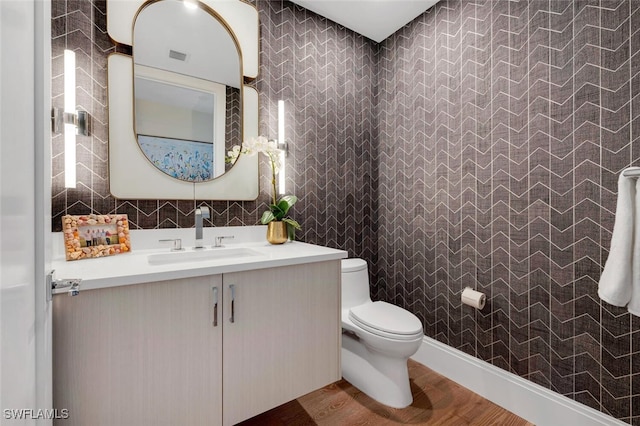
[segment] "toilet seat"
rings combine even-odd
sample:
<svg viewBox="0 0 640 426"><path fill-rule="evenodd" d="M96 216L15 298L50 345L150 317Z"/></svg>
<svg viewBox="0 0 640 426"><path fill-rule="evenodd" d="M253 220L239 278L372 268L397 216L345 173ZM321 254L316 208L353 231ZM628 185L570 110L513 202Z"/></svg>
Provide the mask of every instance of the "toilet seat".
<svg viewBox="0 0 640 426"><path fill-rule="evenodd" d="M378 301L353 307L349 311L349 319L357 326L376 335L390 339L399 340L414 340L417 336L421 336L423 332L422 324L416 316L404 309L394 305L382 301Z"/></svg>

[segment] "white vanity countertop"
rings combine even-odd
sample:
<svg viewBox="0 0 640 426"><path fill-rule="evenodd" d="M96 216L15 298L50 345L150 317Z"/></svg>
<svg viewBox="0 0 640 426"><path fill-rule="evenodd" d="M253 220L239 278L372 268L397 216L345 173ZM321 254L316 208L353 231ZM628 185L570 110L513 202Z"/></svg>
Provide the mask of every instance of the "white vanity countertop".
<svg viewBox="0 0 640 426"><path fill-rule="evenodd" d="M71 261L64 260L62 238L61 233L55 233L53 239L54 249L52 267L55 271L54 279L82 279L80 291L126 285L192 277L276 267L342 259L348 256L346 251L298 242L290 242L280 245L271 245L265 240L266 226L244 227L205 228L204 238L205 248L198 256L207 257L201 253L220 251L238 249L247 249L255 254L251 256L232 256L219 259L201 259L159 264L149 262L149 255L171 253L169 246L159 243L158 239L173 238L182 238L182 243L185 250L174 254L194 252L193 246L195 229L182 229L139 231L131 231L132 252L100 258ZM211 248L216 235L234 235L234 240L224 240L224 248ZM66 291L62 289L53 293L61 293Z"/></svg>

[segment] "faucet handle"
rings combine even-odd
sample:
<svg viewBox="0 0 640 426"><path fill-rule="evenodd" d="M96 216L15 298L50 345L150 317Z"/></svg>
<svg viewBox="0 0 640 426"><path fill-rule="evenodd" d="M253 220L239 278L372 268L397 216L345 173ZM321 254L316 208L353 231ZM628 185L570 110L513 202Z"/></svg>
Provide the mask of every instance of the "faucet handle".
<svg viewBox="0 0 640 426"><path fill-rule="evenodd" d="M162 239L158 241L161 242L173 242L173 246L171 249L171 251L179 251L183 250L182 247L182 240L179 238L175 238L177 239Z"/></svg>
<svg viewBox="0 0 640 426"><path fill-rule="evenodd" d="M235 237L233 236L219 236L215 237L215 245L213 246L214 248L219 247L223 247L222 242L223 239L232 239Z"/></svg>

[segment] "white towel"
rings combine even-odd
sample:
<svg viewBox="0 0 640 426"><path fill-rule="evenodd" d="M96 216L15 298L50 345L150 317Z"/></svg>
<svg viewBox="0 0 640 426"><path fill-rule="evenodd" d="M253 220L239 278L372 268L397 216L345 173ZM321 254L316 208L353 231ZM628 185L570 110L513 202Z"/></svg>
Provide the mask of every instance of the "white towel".
<svg viewBox="0 0 640 426"><path fill-rule="evenodd" d="M621 173L618 182L618 196L616 208L616 214L609 256L600 279L598 293L599 297L606 302L616 306L626 306L632 298L634 277L637 282L640 278L633 275L640 274L640 269L634 273L634 257L640 260L640 250L634 250L634 236L636 232L640 232L640 226L635 226L636 216L636 185L640 183L640 179L628 178ZM636 294L638 308L640 308L640 292ZM633 167L634 170L640 170L640 167Z"/></svg>
<svg viewBox="0 0 640 426"><path fill-rule="evenodd" d="M636 179L635 216L634 245L633 249L632 262L632 288L631 299L627 307L629 312L632 314L640 316L640 178Z"/></svg>

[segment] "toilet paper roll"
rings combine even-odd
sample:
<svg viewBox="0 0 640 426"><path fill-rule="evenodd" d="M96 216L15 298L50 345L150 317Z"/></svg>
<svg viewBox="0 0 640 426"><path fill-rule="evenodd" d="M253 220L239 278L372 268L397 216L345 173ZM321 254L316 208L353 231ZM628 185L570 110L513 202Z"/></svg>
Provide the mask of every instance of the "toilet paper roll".
<svg viewBox="0 0 640 426"><path fill-rule="evenodd" d="M467 286L462 293L462 303L473 307L479 309L483 309L485 305L486 299L485 294L474 290Z"/></svg>

